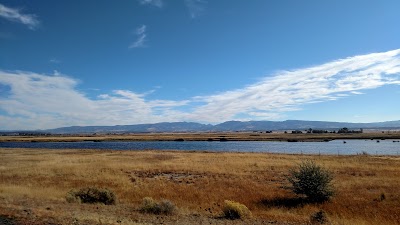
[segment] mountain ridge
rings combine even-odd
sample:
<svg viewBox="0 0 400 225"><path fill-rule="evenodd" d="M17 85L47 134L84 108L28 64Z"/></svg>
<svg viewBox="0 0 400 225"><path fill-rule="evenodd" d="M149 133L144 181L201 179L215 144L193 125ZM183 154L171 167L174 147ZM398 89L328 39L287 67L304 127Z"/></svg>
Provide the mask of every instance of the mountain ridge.
<svg viewBox="0 0 400 225"><path fill-rule="evenodd" d="M58 134L89 133L135 133L158 132L204 132L243 131L296 130L315 129L332 130L346 127L350 129L365 129L400 128L400 120L394 121L367 123L333 122L325 121L290 120L283 121L228 121L215 125L192 122L168 122L128 125L100 126L78 126L62 127L53 129L39 130L43 132Z"/></svg>

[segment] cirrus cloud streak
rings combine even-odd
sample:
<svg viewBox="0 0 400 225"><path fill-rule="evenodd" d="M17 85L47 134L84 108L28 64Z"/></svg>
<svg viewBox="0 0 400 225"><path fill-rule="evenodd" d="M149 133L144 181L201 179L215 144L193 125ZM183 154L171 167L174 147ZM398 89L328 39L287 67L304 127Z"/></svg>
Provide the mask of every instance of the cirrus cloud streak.
<svg viewBox="0 0 400 225"><path fill-rule="evenodd" d="M189 118L203 121L216 122L228 119L235 119L248 120L256 118L261 119L279 118L282 113L289 111L297 110L304 104L321 102L333 100L352 95L362 94L361 90L377 88L384 85L395 84L400 84L400 50L394 50L392 51L356 56L338 60L320 65L291 71L281 71L272 76L268 77L257 83L244 88L208 96L198 96L193 99L206 103L195 109ZM244 117L238 117L238 115L244 115Z"/></svg>
<svg viewBox="0 0 400 225"><path fill-rule="evenodd" d="M135 34L137 37L135 41L128 47L131 48L142 48L147 46L145 44L147 35L146 32L147 27L146 25L142 25L136 29Z"/></svg>
<svg viewBox="0 0 400 225"><path fill-rule="evenodd" d="M40 23L38 19L37 21L36 15L28 14L24 14L20 12L20 10L13 8L8 7L0 3L0 17L2 17L8 20L21 23L27 26L29 27L27 28L34 30Z"/></svg>

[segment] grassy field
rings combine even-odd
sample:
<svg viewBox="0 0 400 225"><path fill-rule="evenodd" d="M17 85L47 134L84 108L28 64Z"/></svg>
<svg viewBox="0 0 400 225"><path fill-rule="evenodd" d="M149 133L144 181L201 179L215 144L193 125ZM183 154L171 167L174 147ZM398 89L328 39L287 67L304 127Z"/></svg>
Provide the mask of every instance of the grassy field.
<svg viewBox="0 0 400 225"><path fill-rule="evenodd" d="M400 139L400 131L392 131L390 132L367 132L358 134L356 133L339 134L335 133L317 134L295 134L279 132L270 133L250 132L229 132L225 133L221 132L211 133L204 132L200 133L148 133L126 134L108 134L86 135L64 135L42 136L0 136L0 142L11 142L15 141L22 142L56 142L65 141L69 142L84 141L173 141L177 140L184 141L253 141L286 141L290 140L303 141L320 141L336 139Z"/></svg>
<svg viewBox="0 0 400 225"><path fill-rule="evenodd" d="M211 224L267 224L305 224L309 222L310 216L321 209L325 211L332 224L400 224L400 158L395 156L320 156L253 153L224 153L161 151L120 151L74 150L14 149L0 149L0 220L9 217L22 224ZM284 176L293 167L305 159L313 159L318 164L332 171L337 192L331 201L319 204L301 204L291 192L281 188L288 184ZM103 187L114 191L118 199L118 203L114 205L68 203L65 199L66 193L71 190L90 186ZM139 213L138 209L144 197L151 197L157 200L168 199L179 208L174 215L166 216ZM252 218L242 221L231 221L221 217L224 200L232 200L246 205L253 214Z"/></svg>

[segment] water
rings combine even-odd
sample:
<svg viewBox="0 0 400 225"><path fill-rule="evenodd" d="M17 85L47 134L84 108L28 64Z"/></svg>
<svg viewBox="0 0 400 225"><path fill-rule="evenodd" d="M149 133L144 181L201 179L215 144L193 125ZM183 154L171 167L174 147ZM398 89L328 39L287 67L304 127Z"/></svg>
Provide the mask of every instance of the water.
<svg viewBox="0 0 400 225"><path fill-rule="evenodd" d="M365 152L372 155L398 155L400 152L400 144L399 140L380 140L380 142L373 140L344 140L336 140L328 142L285 142L245 141L218 142L194 141L175 142L173 141L157 141L135 142L45 142L0 142L0 148L35 148L58 149L96 149L119 150L178 150L228 152L263 152L276 153L299 154L319 154L342 155L353 155Z"/></svg>

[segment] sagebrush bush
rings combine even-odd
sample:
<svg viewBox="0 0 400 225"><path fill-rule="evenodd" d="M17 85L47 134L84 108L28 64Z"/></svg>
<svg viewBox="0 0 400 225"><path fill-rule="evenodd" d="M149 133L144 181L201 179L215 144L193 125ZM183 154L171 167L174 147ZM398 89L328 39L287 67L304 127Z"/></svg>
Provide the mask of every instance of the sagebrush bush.
<svg viewBox="0 0 400 225"><path fill-rule="evenodd" d="M72 190L66 194L66 200L71 203L71 202L88 203L92 204L97 203L102 203L106 205L111 205L116 204L116 195L111 190L107 189L92 187L88 187L77 190Z"/></svg>
<svg viewBox="0 0 400 225"><path fill-rule="evenodd" d="M315 213L310 216L310 222L313 224L325 224L329 222L327 215L325 212L326 211L321 210Z"/></svg>
<svg viewBox="0 0 400 225"><path fill-rule="evenodd" d="M334 195L334 190L331 181L333 180L333 176L331 172L317 165L312 161L303 161L298 167L290 170L287 179L292 185L289 189L291 189L294 193L298 195L302 195L306 196L309 201L314 202L322 202L330 199Z"/></svg>
<svg viewBox="0 0 400 225"><path fill-rule="evenodd" d="M176 207L171 201L167 200L162 200L159 202L155 201L153 198L149 197L145 197L142 202L142 204L140 207L140 211L144 213L160 214L164 214L169 215L167 214L172 214L176 211Z"/></svg>
<svg viewBox="0 0 400 225"><path fill-rule="evenodd" d="M223 209L224 217L228 219L242 219L249 218L251 217L251 213L249 209L244 205L240 203L236 202L233 201L225 200L225 204Z"/></svg>

